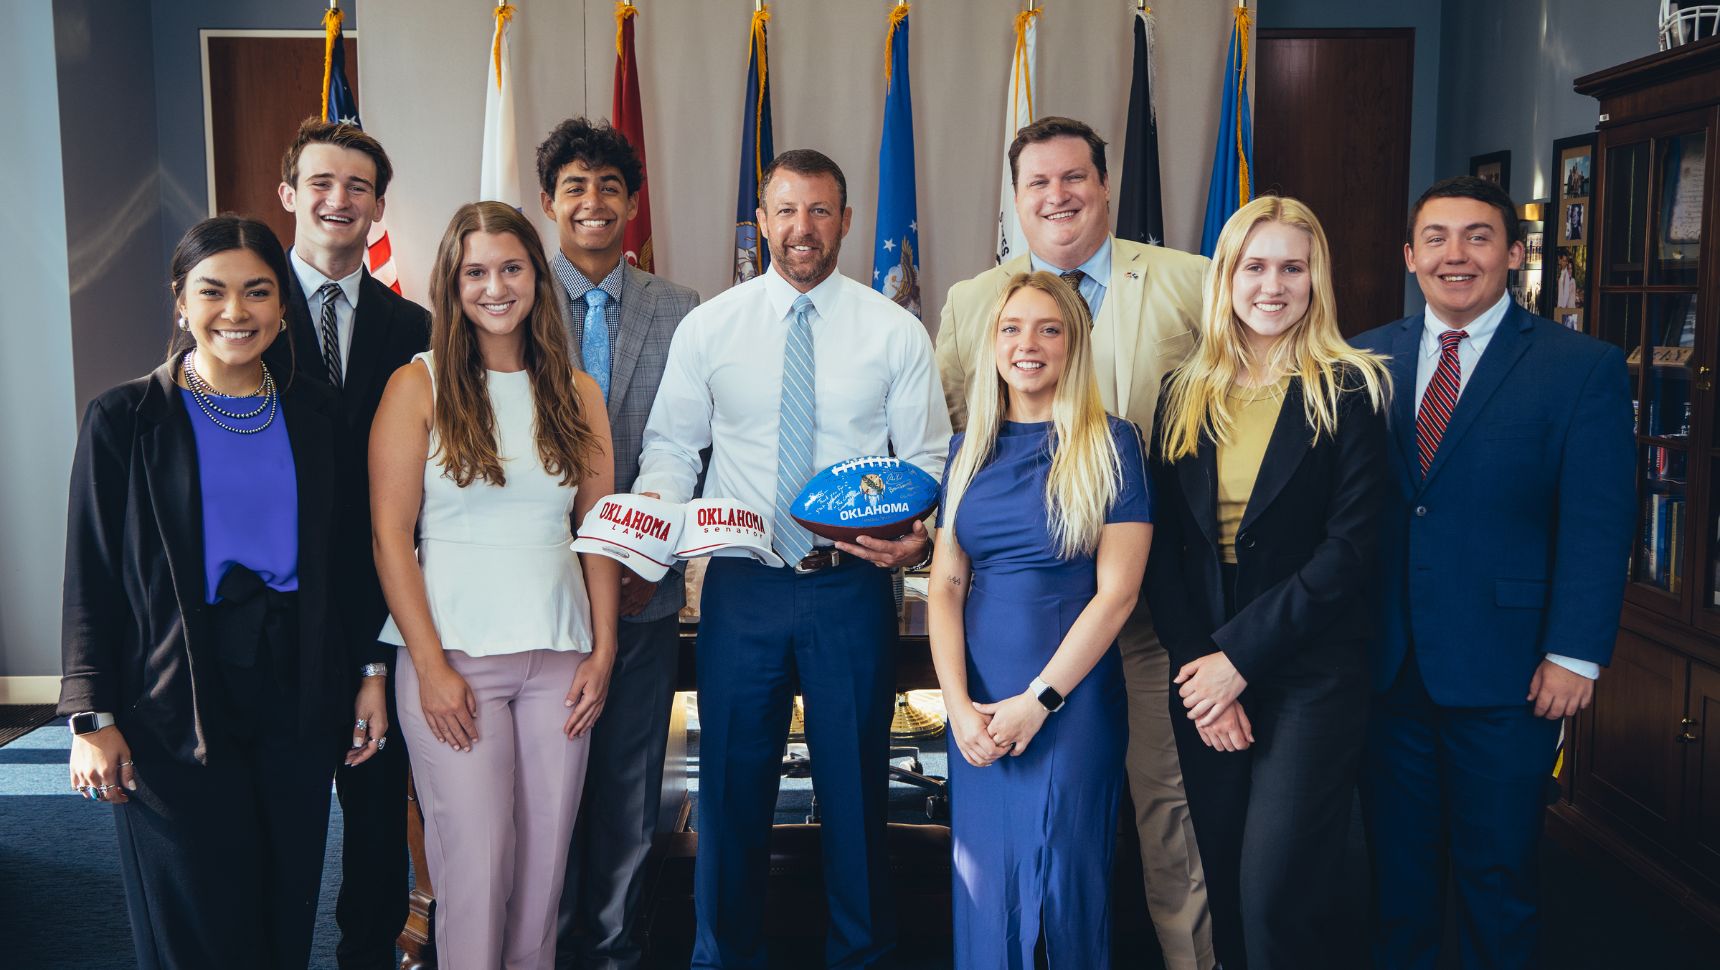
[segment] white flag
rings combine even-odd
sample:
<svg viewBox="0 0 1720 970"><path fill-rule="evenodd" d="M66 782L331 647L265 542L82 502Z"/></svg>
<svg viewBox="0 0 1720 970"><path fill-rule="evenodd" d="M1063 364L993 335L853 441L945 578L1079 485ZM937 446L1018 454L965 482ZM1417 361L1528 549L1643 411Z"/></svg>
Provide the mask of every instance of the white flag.
<svg viewBox="0 0 1720 970"><path fill-rule="evenodd" d="M1036 8L1018 13L1015 22L1015 41L1006 100L996 260L999 265L1027 250L1026 243L1016 214L1008 151L1020 128L1030 124L1035 118L1033 103L1036 85L1035 53L1037 20L1044 8Z"/></svg>
<svg viewBox="0 0 1720 970"><path fill-rule="evenodd" d="M486 63L486 102L481 164L479 199L500 201L517 208L523 205L516 148L514 100L507 26L516 9L510 3L496 7L496 26Z"/></svg>

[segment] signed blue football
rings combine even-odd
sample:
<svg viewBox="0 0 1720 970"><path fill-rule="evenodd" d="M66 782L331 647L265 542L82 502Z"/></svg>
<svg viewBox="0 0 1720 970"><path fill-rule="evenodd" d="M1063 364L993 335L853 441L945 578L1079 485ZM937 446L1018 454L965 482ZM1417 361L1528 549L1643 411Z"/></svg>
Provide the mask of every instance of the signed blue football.
<svg viewBox="0 0 1720 970"><path fill-rule="evenodd" d="M860 535L893 540L911 531L913 522L927 515L939 502L939 483L933 476L907 461L888 457L860 457L835 464L815 474L796 498L792 513L797 522L818 536L851 542Z"/></svg>

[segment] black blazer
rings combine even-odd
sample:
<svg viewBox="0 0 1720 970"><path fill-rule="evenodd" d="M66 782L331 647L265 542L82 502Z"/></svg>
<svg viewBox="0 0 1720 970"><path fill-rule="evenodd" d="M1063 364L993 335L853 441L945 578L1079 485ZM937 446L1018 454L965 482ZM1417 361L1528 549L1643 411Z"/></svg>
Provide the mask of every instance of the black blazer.
<svg viewBox="0 0 1720 970"><path fill-rule="evenodd" d="M113 712L123 733L144 732L179 761L206 762L208 718L221 716L210 700L216 675L207 604L198 454L188 411L173 378L176 360L99 395L85 410L71 474L63 606L61 713ZM329 570L336 487L335 402L326 384L282 382L281 420L285 421L293 454L299 506L299 736L330 737L349 718L359 672L350 637L328 635L341 609Z"/></svg>
<svg viewBox="0 0 1720 970"><path fill-rule="evenodd" d="M395 649L375 642L388 613L374 565L368 483L368 444L371 425L387 383L394 371L428 347L430 320L428 311L402 297L364 271L354 317L353 334L342 387L338 394L338 438L340 477L337 487L335 577L350 602L351 635L366 643L361 663L394 661ZM321 351L320 335L295 272L287 282L287 316L293 342L276 341L265 358L277 375L292 373L295 383L309 380L332 390Z"/></svg>
<svg viewBox="0 0 1720 970"><path fill-rule="evenodd" d="M1292 377L1237 535L1236 615L1226 621L1218 544L1216 445L1204 438L1196 455L1167 465L1156 434L1150 463L1155 491L1155 532L1145 583L1155 627L1175 667L1222 649L1251 685L1280 673L1339 667L1361 671L1367 662L1363 643L1370 633L1377 535L1388 466L1386 412L1372 410L1365 392L1346 392L1340 399L1337 435L1314 441L1305 417L1301 382Z"/></svg>

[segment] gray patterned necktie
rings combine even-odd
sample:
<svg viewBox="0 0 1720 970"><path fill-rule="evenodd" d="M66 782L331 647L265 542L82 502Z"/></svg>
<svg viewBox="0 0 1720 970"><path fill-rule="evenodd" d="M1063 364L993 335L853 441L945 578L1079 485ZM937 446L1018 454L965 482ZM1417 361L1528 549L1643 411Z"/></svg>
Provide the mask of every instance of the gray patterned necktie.
<svg viewBox="0 0 1720 970"><path fill-rule="evenodd" d="M792 517L793 504L800 491L816 470L813 466L813 447L816 425L814 359L811 319L815 311L809 297L801 295L792 307L794 317L788 329L785 347L779 421L779 449L774 518L774 546L790 566L798 564L813 548L813 536Z"/></svg>

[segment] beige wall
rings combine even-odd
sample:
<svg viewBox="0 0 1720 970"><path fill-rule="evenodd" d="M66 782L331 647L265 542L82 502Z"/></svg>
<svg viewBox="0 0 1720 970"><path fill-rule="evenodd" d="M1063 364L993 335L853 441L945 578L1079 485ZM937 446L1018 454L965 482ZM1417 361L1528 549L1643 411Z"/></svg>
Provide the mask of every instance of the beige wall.
<svg viewBox="0 0 1720 970"><path fill-rule="evenodd" d="M746 0L640 0L636 30L649 155L657 271L710 297L730 284L732 228L750 2ZM363 0L360 64L365 124L388 148L398 170L386 212L406 293L422 301L429 262L453 208L476 195L484 93L481 86L493 14L484 0ZM1003 93L1019 0L918 0L910 20L922 272L930 318L950 285L989 266L1003 132ZM869 278L883 94L883 31L891 0L779 0L771 5L770 74L776 148L815 147L832 156L845 169L855 219L840 265L850 277ZM1223 0L1158 0L1158 103L1168 244L1185 250L1198 247L1232 7ZM534 146L558 120L573 114L609 115L614 61L613 4L608 0L515 0L518 10L511 33L523 184L535 188ZM1050 0L1040 23L1036 109L1085 119L1115 144L1124 134L1130 66L1132 0ZM1121 175L1121 150L1114 144L1107 161L1114 179ZM546 240L553 244L553 229L539 216ZM535 196L521 204L539 214Z"/></svg>

